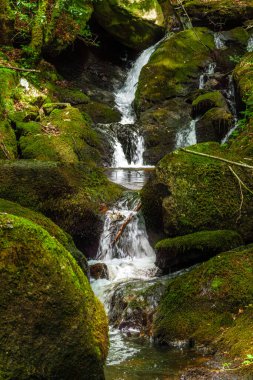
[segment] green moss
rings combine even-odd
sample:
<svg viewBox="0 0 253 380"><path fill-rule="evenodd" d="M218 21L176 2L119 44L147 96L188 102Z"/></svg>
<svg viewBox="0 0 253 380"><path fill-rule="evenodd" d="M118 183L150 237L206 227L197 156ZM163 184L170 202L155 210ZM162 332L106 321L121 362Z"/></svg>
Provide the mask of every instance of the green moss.
<svg viewBox="0 0 253 380"><path fill-rule="evenodd" d="M31 210L27 208L23 207L16 203L5 200L0 198L0 212L5 213L11 214L16 216L25 218L36 224L40 226L44 229L64 247L68 250L77 261L84 270L86 266L84 255L76 248L70 235L65 232L49 219L40 213Z"/></svg>
<svg viewBox="0 0 253 380"><path fill-rule="evenodd" d="M103 124L119 122L121 118L119 111L105 104L93 101L92 101L85 105L83 105L78 107L79 109L82 113L84 112L88 114L91 118L94 123L105 123Z"/></svg>
<svg viewBox="0 0 253 380"><path fill-rule="evenodd" d="M141 109L149 107L153 103L177 96L184 96L190 93L193 89L197 88L197 83L199 75L199 71L200 67L204 67L214 46L213 36L208 29L202 28L194 28L176 34L162 42L158 47L151 57L149 62L142 70L137 89L135 102L137 109Z"/></svg>
<svg viewBox="0 0 253 380"><path fill-rule="evenodd" d="M241 26L244 21L252 18L253 12L253 7L250 2L246 1L246 0L238 2L237 0L223 0L219 1L213 0L204 1L200 0L183 0L182 3L193 22L197 22L201 25L208 25L212 28L217 28L222 19L222 25L223 29L235 26Z"/></svg>
<svg viewBox="0 0 253 380"><path fill-rule="evenodd" d="M234 360L239 355L239 366L252 346L251 314L246 312L248 305L252 303L253 295L253 273L252 268L253 262L252 247L246 248L221 254L194 269L190 272L168 282L168 287L159 307L155 322L155 336L161 341L169 343L179 339L195 341L196 344L208 345L223 352L227 350L227 356ZM243 338L240 345L239 325L242 329ZM246 327L245 335L243 327ZM249 326L246 326L246 319Z"/></svg>
<svg viewBox="0 0 253 380"><path fill-rule="evenodd" d="M238 181L228 168L228 165L217 160L188 153L181 151L177 151L173 153L165 156L159 163L156 169L156 175L153 183L148 183L144 188L142 192L142 197L144 205L144 214L149 221L157 217L157 213L162 209L164 230L170 236L182 235L204 230L228 229L232 226L236 225L236 230L248 241L252 241L252 195L248 192L244 191L244 203L242 207L242 214L239 213L241 201L241 195ZM219 144L209 143L196 145L190 149L196 151L223 157L236 161L240 161L241 157L220 148ZM236 170L237 175L251 187L251 181L243 169L238 168ZM158 186L164 186L168 195L156 196ZM149 209L149 205L155 203L158 205Z"/></svg>
<svg viewBox="0 0 253 380"><path fill-rule="evenodd" d="M136 2L128 0L124 1L118 0L107 0L105 1L95 2L94 7L95 10L94 14L99 24L123 44L136 50L142 50L150 45L161 36L163 32L163 28L165 24L162 10L157 0L144 0Z"/></svg>
<svg viewBox="0 0 253 380"><path fill-rule="evenodd" d="M203 231L195 233L159 241L155 246L157 259L156 262L157 266L163 270L163 273L169 273L173 270L174 271L186 267L188 267L196 263L205 261L216 254L235 248L243 244L243 240L237 232L226 230L218 230L216 231Z"/></svg>
<svg viewBox="0 0 253 380"><path fill-rule="evenodd" d="M79 243L82 242L82 248L84 251L87 246L91 246L98 238L100 232L101 222L100 205L103 203L109 204L119 198L122 193L122 189L118 186L109 182L105 176L102 170L93 165L82 163L73 164L67 163L47 162L43 162L27 160L21 160L14 162L2 162L0 166L0 197L17 202L23 206L41 212L53 220L58 225L73 236Z"/></svg>
<svg viewBox="0 0 253 380"><path fill-rule="evenodd" d="M1 258L0 262L1 284L1 330L0 371L5 379L14 378L24 379L31 378L56 378L67 379L73 376L82 379L103 379L103 373L102 366L107 353L108 346L107 327L106 317L102 306L94 296L87 279L77 265L68 251L39 226L25 219L7 214L0 214L0 240Z"/></svg>
<svg viewBox="0 0 253 380"><path fill-rule="evenodd" d="M203 94L199 95L193 102L192 104L194 112L202 114L215 107L227 109L227 106L226 101L224 97L220 91L212 91L214 92L210 92Z"/></svg>

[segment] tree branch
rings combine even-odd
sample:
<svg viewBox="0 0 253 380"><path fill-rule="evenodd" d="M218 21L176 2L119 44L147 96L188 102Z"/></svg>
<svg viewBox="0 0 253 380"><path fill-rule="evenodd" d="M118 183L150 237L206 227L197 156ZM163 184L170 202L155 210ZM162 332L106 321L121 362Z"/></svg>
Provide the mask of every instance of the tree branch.
<svg viewBox="0 0 253 380"><path fill-rule="evenodd" d="M190 150L185 148L181 148L180 150L184 151L184 152L192 154L201 156L210 158L224 162L229 164L238 166L253 170L253 166L238 162L229 160L224 158L207 154Z"/></svg>
<svg viewBox="0 0 253 380"><path fill-rule="evenodd" d="M117 242L121 236L127 226L132 219L135 215L134 213L139 211L141 209L142 205L140 202L135 208L133 211L133 212L125 221L120 228L115 238L112 243L112 246L114 246Z"/></svg>

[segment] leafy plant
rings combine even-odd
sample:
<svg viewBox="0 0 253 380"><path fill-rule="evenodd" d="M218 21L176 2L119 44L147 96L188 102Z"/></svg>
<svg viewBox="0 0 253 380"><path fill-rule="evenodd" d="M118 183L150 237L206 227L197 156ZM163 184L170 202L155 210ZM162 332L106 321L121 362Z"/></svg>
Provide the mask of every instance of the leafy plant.
<svg viewBox="0 0 253 380"><path fill-rule="evenodd" d="M246 357L246 358L242 364L243 365L249 365L253 364L253 355L252 354L248 354Z"/></svg>

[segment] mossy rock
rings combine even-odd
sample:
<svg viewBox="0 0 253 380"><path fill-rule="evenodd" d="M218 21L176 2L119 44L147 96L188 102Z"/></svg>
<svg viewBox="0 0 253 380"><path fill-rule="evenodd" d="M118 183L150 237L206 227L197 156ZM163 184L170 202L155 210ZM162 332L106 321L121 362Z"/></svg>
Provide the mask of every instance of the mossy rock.
<svg viewBox="0 0 253 380"><path fill-rule="evenodd" d="M121 117L121 115L119 111L114 108L113 108L106 104L97 102L95 101L90 101L87 105L82 105L78 107L81 112L84 112L90 116L92 120L95 124L101 123L105 124L116 123L120 121Z"/></svg>
<svg viewBox="0 0 253 380"><path fill-rule="evenodd" d="M144 161L148 164L155 165L165 154L173 151L175 147L177 138L177 133L184 127L190 125L191 119L191 107L184 98L179 98L179 97L164 101L157 105L141 113L139 122L145 141Z"/></svg>
<svg viewBox="0 0 253 380"><path fill-rule="evenodd" d="M229 0L222 0L218 1L214 0L209 0L205 1L199 0L183 0L182 3L191 19L194 25L208 26L215 30L226 29L230 29L237 26L242 26L245 21L253 18L253 6L250 1L244 0L245 1ZM173 1L172 3L177 7L177 2ZM182 15L185 16L183 12L182 10Z"/></svg>
<svg viewBox="0 0 253 380"><path fill-rule="evenodd" d="M208 231L196 232L196 233L163 240L159 241L156 245L156 265L166 274L176 270L188 267L200 262L206 261L211 257L217 255L217 254L237 247L243 245L243 241L240 235L236 231L222 230L216 231Z"/></svg>
<svg viewBox="0 0 253 380"><path fill-rule="evenodd" d="M13 159L17 158L18 154L17 149L17 143L15 133L13 129L7 120L5 121L0 121L0 159Z"/></svg>
<svg viewBox="0 0 253 380"><path fill-rule="evenodd" d="M158 47L151 57L147 65L142 69L136 93L135 103L136 107L139 112L151 107L154 103L158 103L172 97L180 96L180 97L189 95L194 90L198 89L199 73L200 69L205 67L212 51L214 48L214 39L212 34L207 28L193 28L175 34L166 38Z"/></svg>
<svg viewBox="0 0 253 380"><path fill-rule="evenodd" d="M216 107L221 108L228 109L226 101L223 95L220 91L214 91L206 93L200 95L192 102L193 112L194 116L202 115L211 109Z"/></svg>
<svg viewBox="0 0 253 380"><path fill-rule="evenodd" d="M1 284L1 323L1 334L0 371L2 378L9 379L53 378L64 379L69 379L73 377L80 379L104 379L103 366L108 350L107 319L103 307L95 297L90 287L88 280L69 253L57 240L52 238L44 229L26 219L8 214L0 214L0 242L1 258L0 262Z"/></svg>
<svg viewBox="0 0 253 380"><path fill-rule="evenodd" d="M171 237L179 235L184 235L204 230L231 229L231 226L236 226L236 230L241 234L246 241L252 241L253 231L253 219L252 194L245 190L243 203L241 206L241 193L237 177L229 170L229 165L218 160L181 151L177 151L165 156L158 164L156 168L154 178L146 184L141 192L142 196L143 210L148 227L156 230L159 220L159 226ZM216 143L205 143L196 145L187 149L197 152L225 158L235 161L240 161L244 158L231 153ZM235 171L248 188L252 188L252 182L247 170L236 166ZM163 192L158 191L162 188Z"/></svg>
<svg viewBox="0 0 253 380"><path fill-rule="evenodd" d="M216 107L208 110L196 124L196 134L198 143L209 141L215 141L219 142L227 135L228 131L232 128L234 121L234 117L229 111L227 107L221 108Z"/></svg>
<svg viewBox="0 0 253 380"><path fill-rule="evenodd" d="M44 229L64 247L68 251L69 251L76 260L85 273L87 273L87 263L84 254L79 251L76 247L70 235L65 232L53 222L42 214L21 206L19 204L0 198L0 213L6 213L11 214L20 217L25 218L36 224L40 226Z"/></svg>
<svg viewBox="0 0 253 380"><path fill-rule="evenodd" d="M106 1L95 2L94 7L95 10L94 15L98 23L114 37L124 45L136 50L142 50L151 45L161 36L165 29L165 22L162 10L158 1L156 0L144 0L138 1L124 0L104 0Z"/></svg>
<svg viewBox="0 0 253 380"><path fill-rule="evenodd" d="M178 340L188 341L192 345L209 347L224 355L228 362L234 359L240 369L247 355L252 353L252 320L253 312L252 308L253 292L253 246L220 254L189 272L168 282L168 287L158 309L154 325L154 337L162 343L170 344ZM252 364L247 370L252 374Z"/></svg>
<svg viewBox="0 0 253 380"><path fill-rule="evenodd" d="M79 249L86 253L91 255L96 253L97 247L102 225L102 216L100 212L100 205L105 203L110 204L120 197L122 190L118 185L110 183L104 175L102 170L93 165L88 165L84 163L71 164L65 163L35 161L29 160L21 160L17 161L2 161L0 167L0 196L5 199L16 202L23 206L40 212L50 218L65 231L67 231L74 239Z"/></svg>
<svg viewBox="0 0 253 380"><path fill-rule="evenodd" d="M29 159L34 159L46 161L53 161L74 162L81 161L89 163L95 162L100 163L101 159L99 149L101 149L101 142L98 136L83 117L78 109L72 107L67 105L62 109L54 108L49 116L44 117L40 122L16 122L16 128L19 139L19 144L22 158Z"/></svg>

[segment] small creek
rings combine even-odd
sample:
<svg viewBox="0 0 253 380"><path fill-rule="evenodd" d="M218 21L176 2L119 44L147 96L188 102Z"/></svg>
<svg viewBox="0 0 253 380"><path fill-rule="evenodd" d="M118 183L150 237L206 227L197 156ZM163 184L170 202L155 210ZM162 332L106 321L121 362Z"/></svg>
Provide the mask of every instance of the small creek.
<svg viewBox="0 0 253 380"><path fill-rule="evenodd" d="M153 168L144 165L143 161L144 145L144 140L136 126L131 138L132 144L131 150L132 154L127 158L122 145L116 134L113 138L115 142L113 160L113 168L107 169L107 175L114 182L121 184L128 190L122 198L111 209L106 212L103 232L102 232L96 259L89 262L90 265L101 263L106 265L109 277L96 280L92 279L91 283L95 293L103 303L107 312L110 324L110 349L105 372L107 380L136 380L140 379L151 380L170 380L179 379L185 367L202 365L207 359L198 354L193 350L185 349L180 342L172 349L157 346L153 343L151 338L141 338L141 327L136 320L132 323L125 322L123 315L121 320L120 310L115 312L114 303L123 288L123 294L128 286L136 283L137 288L132 288L132 296L137 291L144 290L153 284L161 284L161 289L169 277L158 277L158 269L155 264L155 253L148 240L144 219L138 207L140 203L138 192L146 182ZM129 71L125 83L115 94L115 103L122 116L120 123L120 128L135 126L136 116L132 105L141 69L147 62L159 43L144 51L133 64ZM179 145L189 145L196 142L195 121L193 121L185 134L178 136ZM151 309L156 307L162 294L162 290L149 299ZM120 323L116 325L112 322L116 312ZM117 241L115 239L123 227L123 231ZM124 229L124 224L129 220ZM120 298L118 304L122 304Z"/></svg>

